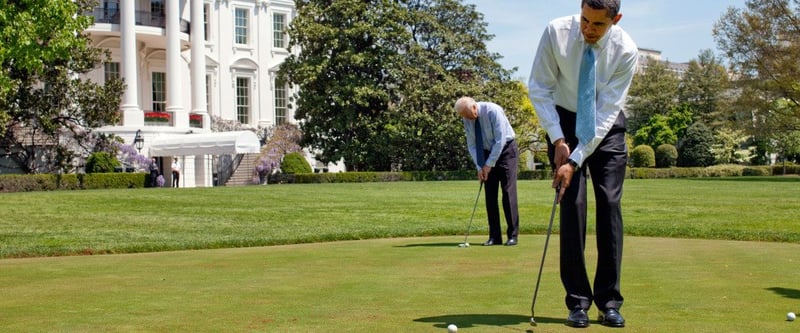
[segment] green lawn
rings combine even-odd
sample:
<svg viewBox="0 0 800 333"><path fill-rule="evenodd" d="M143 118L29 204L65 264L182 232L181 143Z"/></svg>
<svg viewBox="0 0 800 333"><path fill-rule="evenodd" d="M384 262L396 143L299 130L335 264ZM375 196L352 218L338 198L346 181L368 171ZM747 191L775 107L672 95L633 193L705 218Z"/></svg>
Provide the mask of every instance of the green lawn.
<svg viewBox="0 0 800 333"><path fill-rule="evenodd" d="M16 193L0 195L0 273L0 332L445 332L448 323L456 323L462 332L563 332L566 313L558 272L558 237L552 237L537 304L537 328L529 326L530 304L553 197L547 181L520 181L519 186L523 236L518 247L456 247L463 239L477 189L477 182L421 182L258 186L241 188L163 189ZM583 332L795 332L799 323L784 321L787 311L800 312L800 221L800 177L698 180L627 180L623 205L627 233L622 286L626 301L622 311L629 323L625 330L608 329L595 323ZM485 213L479 206L469 241L476 245L486 239ZM153 252L133 254L20 258L39 256L130 252ZM594 262L593 237L587 247L588 262Z"/></svg>
<svg viewBox="0 0 800 333"><path fill-rule="evenodd" d="M130 253L172 250L244 247L343 240L464 234L479 186L476 181L280 185L183 189L138 189L13 193L0 195L0 258L83 254ZM773 177L769 178L732 178L728 180L626 180L623 200L626 234L642 236L800 242L800 177ZM518 185L522 233L541 234L546 230L553 197L549 181L520 181ZM475 234L486 234L485 211L478 208L473 226Z"/></svg>

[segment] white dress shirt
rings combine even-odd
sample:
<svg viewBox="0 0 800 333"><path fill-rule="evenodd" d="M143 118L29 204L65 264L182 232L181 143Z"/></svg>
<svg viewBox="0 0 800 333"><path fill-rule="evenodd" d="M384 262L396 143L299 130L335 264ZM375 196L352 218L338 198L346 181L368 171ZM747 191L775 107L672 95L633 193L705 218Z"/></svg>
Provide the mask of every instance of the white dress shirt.
<svg viewBox="0 0 800 333"><path fill-rule="evenodd" d="M573 112L577 111L577 92L581 59L586 45L580 27L580 14L552 20L547 26L541 38L533 64L529 81L529 96L541 124L547 132L552 142L564 137L555 106L558 105ZM580 142L569 157L580 165L594 152L615 122L624 104L634 73L638 57L638 49L631 37L619 26L613 25L601 39L593 46L596 57L596 84L597 100L595 137L585 145Z"/></svg>

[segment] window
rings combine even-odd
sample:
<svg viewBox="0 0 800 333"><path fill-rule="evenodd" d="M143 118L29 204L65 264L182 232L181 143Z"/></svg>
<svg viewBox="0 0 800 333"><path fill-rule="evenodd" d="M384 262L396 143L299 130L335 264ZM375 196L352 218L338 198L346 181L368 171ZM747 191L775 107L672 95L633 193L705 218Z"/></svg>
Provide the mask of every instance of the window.
<svg viewBox="0 0 800 333"><path fill-rule="evenodd" d="M237 8L235 10L235 19L234 28L235 34L234 39L236 44L248 44L249 40L248 33L248 20L249 12L247 9Z"/></svg>
<svg viewBox="0 0 800 333"><path fill-rule="evenodd" d="M204 40L209 42L210 38L210 16L209 18L210 13L210 9L208 4L203 5L203 14L204 36Z"/></svg>
<svg viewBox="0 0 800 333"><path fill-rule="evenodd" d="M152 26L164 28L166 23L165 20L165 9L164 0L151 0L150 5L151 15L151 19L150 26Z"/></svg>
<svg viewBox="0 0 800 333"><path fill-rule="evenodd" d="M118 62L108 62L104 63L104 77L105 81L103 82L108 82L114 79L118 79L121 77L120 74L120 63Z"/></svg>
<svg viewBox="0 0 800 333"><path fill-rule="evenodd" d="M162 72L152 72L152 105L153 111L162 112L166 110L166 73Z"/></svg>
<svg viewBox="0 0 800 333"><path fill-rule="evenodd" d="M273 47L278 48L287 48L286 37L286 14L279 14L275 13L277 14L273 14Z"/></svg>
<svg viewBox="0 0 800 333"><path fill-rule="evenodd" d="M250 98L250 78L242 77L236 77L236 98L237 120L242 124L249 124Z"/></svg>
<svg viewBox="0 0 800 333"><path fill-rule="evenodd" d="M287 105L287 85L283 81L276 79L275 84L275 124L279 125L286 123Z"/></svg>

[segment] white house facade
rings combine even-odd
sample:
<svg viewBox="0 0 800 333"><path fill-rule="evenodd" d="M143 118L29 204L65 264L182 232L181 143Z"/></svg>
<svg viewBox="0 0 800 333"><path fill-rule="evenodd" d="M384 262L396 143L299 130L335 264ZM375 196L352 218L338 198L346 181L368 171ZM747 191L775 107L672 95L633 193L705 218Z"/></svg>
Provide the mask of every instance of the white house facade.
<svg viewBox="0 0 800 333"><path fill-rule="evenodd" d="M88 75L98 83L114 77L123 77L126 86L121 103L121 122L96 131L116 134L132 145L138 133L141 140L141 154L157 157L169 183L169 168L174 158L178 158L182 168L181 187L204 187L213 185L214 156L221 151L232 154L252 152L252 142L236 142L243 136L227 136L217 141L210 129L212 115L254 127L268 127L294 121L294 111L289 100L293 93L289 85L277 80L277 69L289 54L287 27L296 14L293 0L102 0L94 10L95 24L87 30L95 46L110 50L112 60ZM232 146L231 151L215 147L205 154L203 146L207 142ZM183 150L175 142L185 142L188 148ZM247 147L237 152L236 147Z"/></svg>

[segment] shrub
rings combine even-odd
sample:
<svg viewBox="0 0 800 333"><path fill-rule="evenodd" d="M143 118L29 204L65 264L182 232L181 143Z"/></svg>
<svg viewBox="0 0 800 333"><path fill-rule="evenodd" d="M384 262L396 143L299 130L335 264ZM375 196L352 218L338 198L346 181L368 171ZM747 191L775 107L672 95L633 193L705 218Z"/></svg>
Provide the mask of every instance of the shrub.
<svg viewBox="0 0 800 333"><path fill-rule="evenodd" d="M300 152L293 152L285 155L283 160L280 166L281 171L287 174L291 174L312 173L312 169L310 165Z"/></svg>
<svg viewBox="0 0 800 333"><path fill-rule="evenodd" d="M655 155L654 151L651 146L645 145L640 145L635 147L631 154L631 162L633 167L654 167L656 162L655 161Z"/></svg>
<svg viewBox="0 0 800 333"><path fill-rule="evenodd" d="M106 152L96 152L98 153L93 153L88 157L86 162L85 169L86 173L103 173L114 172L115 168L122 166L119 161L114 157L110 154Z"/></svg>
<svg viewBox="0 0 800 333"><path fill-rule="evenodd" d="M669 144L662 144L657 147L655 153L655 164L657 168L665 168L672 167L676 166L677 162L678 154L677 148L673 145Z"/></svg>
<svg viewBox="0 0 800 333"><path fill-rule="evenodd" d="M707 126L702 123L697 122L687 129L685 137L680 140L678 147L679 154L678 165L685 167L705 167L713 164L714 158L712 147L714 140L713 134Z"/></svg>

